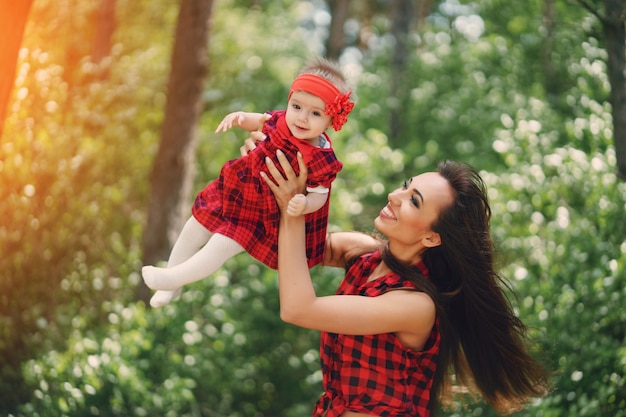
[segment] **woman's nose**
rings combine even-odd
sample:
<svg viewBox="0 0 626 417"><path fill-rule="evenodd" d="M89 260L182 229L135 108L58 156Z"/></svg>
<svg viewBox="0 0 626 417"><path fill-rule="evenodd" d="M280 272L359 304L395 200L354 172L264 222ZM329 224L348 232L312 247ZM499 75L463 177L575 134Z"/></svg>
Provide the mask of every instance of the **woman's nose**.
<svg viewBox="0 0 626 417"><path fill-rule="evenodd" d="M388 201L392 204L397 204L399 200L399 190L395 190L388 194Z"/></svg>

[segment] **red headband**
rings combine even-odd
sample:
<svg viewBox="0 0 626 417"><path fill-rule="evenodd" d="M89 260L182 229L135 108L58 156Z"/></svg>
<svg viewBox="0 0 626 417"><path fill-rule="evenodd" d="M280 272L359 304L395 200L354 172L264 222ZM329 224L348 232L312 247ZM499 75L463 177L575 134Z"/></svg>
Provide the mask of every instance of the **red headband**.
<svg viewBox="0 0 626 417"><path fill-rule="evenodd" d="M354 107L354 103L349 101L351 90L342 95L340 91L330 82L322 77L311 74L302 74L296 77L292 85L289 95L289 99L294 91L303 91L315 95L324 101L326 106L325 113L333 118L333 129L338 132L347 121L347 117Z"/></svg>

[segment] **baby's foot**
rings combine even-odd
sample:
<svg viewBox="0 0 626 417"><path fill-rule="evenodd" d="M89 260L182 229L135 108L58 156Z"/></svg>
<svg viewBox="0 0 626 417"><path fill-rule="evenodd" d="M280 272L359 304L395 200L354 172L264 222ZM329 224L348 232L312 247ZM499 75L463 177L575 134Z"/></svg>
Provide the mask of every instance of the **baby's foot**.
<svg viewBox="0 0 626 417"><path fill-rule="evenodd" d="M150 301L150 305L155 308L163 307L179 296L182 293L181 288L179 288L174 291L163 291L159 290L153 295Z"/></svg>
<svg viewBox="0 0 626 417"><path fill-rule="evenodd" d="M146 285L151 289L156 290L174 291L180 287L180 284L174 282L173 280L169 279L168 272L167 268L162 268L151 266L144 266L142 269L142 276Z"/></svg>

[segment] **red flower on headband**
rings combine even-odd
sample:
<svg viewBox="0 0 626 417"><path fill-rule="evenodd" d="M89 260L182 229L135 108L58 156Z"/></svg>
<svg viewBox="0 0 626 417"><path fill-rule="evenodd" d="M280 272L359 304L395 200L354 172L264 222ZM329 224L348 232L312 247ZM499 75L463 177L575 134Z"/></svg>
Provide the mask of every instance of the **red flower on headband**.
<svg viewBox="0 0 626 417"><path fill-rule="evenodd" d="M343 95L338 95L335 99L333 103L327 103L325 113L329 116L333 117L333 127L335 131L339 131L342 127L347 121L348 115L352 110L355 104L349 100L351 92L350 91Z"/></svg>

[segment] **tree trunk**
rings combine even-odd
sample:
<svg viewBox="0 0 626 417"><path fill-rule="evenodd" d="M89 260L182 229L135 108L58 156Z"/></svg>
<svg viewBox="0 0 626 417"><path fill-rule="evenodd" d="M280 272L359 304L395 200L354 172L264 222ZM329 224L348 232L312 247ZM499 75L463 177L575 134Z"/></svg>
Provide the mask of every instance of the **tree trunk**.
<svg viewBox="0 0 626 417"><path fill-rule="evenodd" d="M617 175L626 181L626 78L624 74L625 68L626 53L625 44L626 40L625 27L625 18L626 10L624 0L605 0L605 12L604 29L606 40L606 48L608 55L607 67L611 90L609 99L612 109L614 142L617 162Z"/></svg>
<svg viewBox="0 0 626 417"><path fill-rule="evenodd" d="M331 24L327 43L326 54L327 57L334 60L338 60L345 46L344 26L348 16L349 4L348 0L331 0L329 2L331 10Z"/></svg>
<svg viewBox="0 0 626 417"><path fill-rule="evenodd" d="M29 13L33 0L21 0L17 1L9 0L0 0L0 99L0 140L2 136L4 121L7 113L7 109L13 88L14 84L17 59Z"/></svg>
<svg viewBox="0 0 626 417"><path fill-rule="evenodd" d="M545 0L545 5L543 17L543 22L546 33L545 34L542 49L542 60L544 76L544 87L547 93L548 99L554 107L555 106L560 95L561 88L559 78L552 59L555 35L554 14L554 7L553 0Z"/></svg>
<svg viewBox="0 0 626 417"><path fill-rule="evenodd" d="M100 0L96 24L97 26L93 45L92 60L95 63L100 63L103 58L110 56L111 52L112 38L116 25L115 8L116 10L116 0Z"/></svg>
<svg viewBox="0 0 626 417"><path fill-rule="evenodd" d="M432 2L431 0L418 0L416 7L416 26L418 31L423 28L426 21L426 17L430 16L430 9Z"/></svg>
<svg viewBox="0 0 626 417"><path fill-rule="evenodd" d="M151 194L143 243L143 265L154 264L167 259L170 251L186 219L190 214L190 207L193 187L194 167L196 146L196 131L202 108L202 93L208 65L207 50L211 12L213 0L182 0L178 20L172 56L171 68L160 147L156 156L150 180ZM147 302L151 293L142 282L138 289L138 298Z"/></svg>
<svg viewBox="0 0 626 417"><path fill-rule="evenodd" d="M393 101L390 104L391 115L390 116L390 132L389 136L392 147L397 147L401 142L398 134L402 131L402 126L400 106L405 101L408 88L404 81L405 77L408 49L409 34L413 20L413 6L411 0L393 0L391 4L392 34L395 40L395 47L392 58L391 67L391 86L390 97Z"/></svg>

